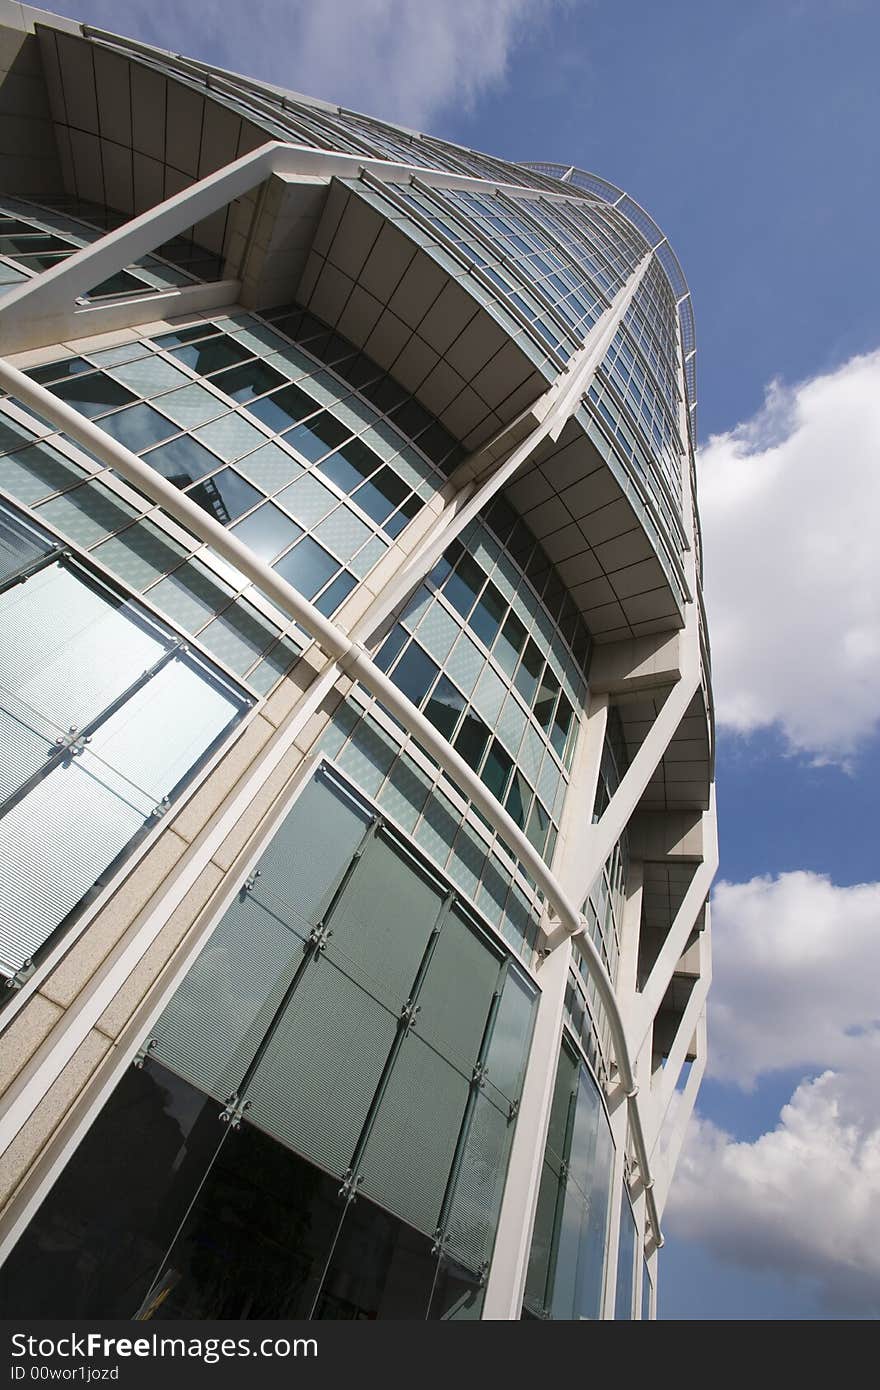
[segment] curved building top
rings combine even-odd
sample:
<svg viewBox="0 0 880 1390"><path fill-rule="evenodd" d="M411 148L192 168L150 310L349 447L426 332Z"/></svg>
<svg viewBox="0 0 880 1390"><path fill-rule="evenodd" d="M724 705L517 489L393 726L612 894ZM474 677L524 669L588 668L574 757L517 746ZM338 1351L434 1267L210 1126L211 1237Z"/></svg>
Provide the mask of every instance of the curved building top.
<svg viewBox="0 0 880 1390"><path fill-rule="evenodd" d="M493 467L492 440L527 428L537 403L595 353L575 406L560 432L543 440L504 489L504 498L523 519L570 595L597 645L682 629L687 603L699 601L699 533L691 499L695 364L692 308L681 266L653 219L627 194L595 175L563 165L511 163L77 23L36 21L66 189L71 196L131 218L276 138L305 152L308 173L277 176L194 225L190 240L216 259L221 280L235 283L238 302L249 311L296 301L376 362L452 435L467 456Z"/></svg>

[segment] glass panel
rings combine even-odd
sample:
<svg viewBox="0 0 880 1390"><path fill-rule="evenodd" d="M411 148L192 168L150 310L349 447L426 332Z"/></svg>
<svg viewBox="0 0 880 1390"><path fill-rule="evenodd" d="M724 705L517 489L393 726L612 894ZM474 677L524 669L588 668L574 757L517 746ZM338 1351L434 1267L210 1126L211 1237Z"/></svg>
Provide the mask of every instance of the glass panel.
<svg viewBox="0 0 880 1390"><path fill-rule="evenodd" d="M514 614L510 613L505 621L504 626L496 644L494 654L499 663L508 675L512 675L516 667L518 658L526 639L526 631L524 626Z"/></svg>
<svg viewBox="0 0 880 1390"><path fill-rule="evenodd" d="M338 497L312 474L305 474L280 493L278 499L298 522L309 529L340 504Z"/></svg>
<svg viewBox="0 0 880 1390"><path fill-rule="evenodd" d="M345 493L349 493L379 468L381 461L376 454L359 439L352 439L321 463L321 471ZM290 442L294 442L292 436Z"/></svg>
<svg viewBox="0 0 880 1390"><path fill-rule="evenodd" d="M388 468L383 468L359 488L354 494L354 499L366 514L378 522L383 523L387 521L391 514L409 494L409 488ZM390 535L397 535L402 530L407 518L401 515L386 527Z"/></svg>
<svg viewBox="0 0 880 1390"><path fill-rule="evenodd" d="M624 1191L621 1198L620 1228L615 1303L615 1320L633 1320L633 1311L635 1261L637 1234L635 1218L630 1203Z"/></svg>
<svg viewBox="0 0 880 1390"><path fill-rule="evenodd" d="M219 374L213 378L213 384L226 395L238 403L247 403L254 398L283 385L285 378L258 359L241 366L232 368Z"/></svg>
<svg viewBox="0 0 880 1390"><path fill-rule="evenodd" d="M545 730L549 730L557 696L559 692L559 684L548 665L545 669L541 682L534 708L535 715L539 723Z"/></svg>
<svg viewBox="0 0 880 1390"><path fill-rule="evenodd" d="M573 711L565 695L561 693L550 733L551 744L559 757L563 757L573 717Z"/></svg>
<svg viewBox="0 0 880 1390"><path fill-rule="evenodd" d="M139 395L147 398L174 388L185 386L188 380L185 374L162 358L151 354L111 368L112 376Z"/></svg>
<svg viewBox="0 0 880 1390"><path fill-rule="evenodd" d="M286 441L309 461L314 462L322 458L328 451L344 441L351 433L330 415L324 412L311 420L308 425L303 424L286 436ZM297 389L288 387L287 391ZM276 398L266 398L272 400Z"/></svg>
<svg viewBox="0 0 880 1390"><path fill-rule="evenodd" d="M503 801L508 781L513 765L512 760L497 739L494 738L481 775L484 782L497 799Z"/></svg>
<svg viewBox="0 0 880 1390"><path fill-rule="evenodd" d="M235 413L230 413L196 430L197 437L202 440L224 460L228 462L233 461L253 451L264 442L265 436L254 427L250 425L244 417Z"/></svg>
<svg viewBox="0 0 880 1390"><path fill-rule="evenodd" d="M438 673L438 667L433 663L416 643L412 642L403 655L394 669L391 677L400 690L415 704L420 706Z"/></svg>
<svg viewBox="0 0 880 1390"><path fill-rule="evenodd" d="M11 974L28 960L91 889L142 826L152 809L148 799L137 792L122 778L86 750L73 759L66 759L44 778L0 820L0 859L5 867L5 890L0 908L0 968Z"/></svg>
<svg viewBox="0 0 880 1390"><path fill-rule="evenodd" d="M193 383L163 395L154 403L162 412L184 429L193 428L205 423L223 413L228 409L227 403L213 394L199 383Z"/></svg>
<svg viewBox="0 0 880 1390"><path fill-rule="evenodd" d="M465 703L465 698L445 676L441 676L424 708L426 716L447 740L451 740Z"/></svg>
<svg viewBox="0 0 880 1390"><path fill-rule="evenodd" d="M311 538L306 536L274 566L278 573L308 598L312 598L339 568L339 563Z"/></svg>
<svg viewBox="0 0 880 1390"><path fill-rule="evenodd" d="M88 417L98 416L107 411L135 400L133 393L118 383L100 373L75 377L71 379L59 382L51 388L54 394Z"/></svg>
<svg viewBox="0 0 880 1390"><path fill-rule="evenodd" d="M430 1239L407 1226L363 1197L351 1205L341 1229L313 1316L317 1319L349 1320L354 1319L423 1320L426 1316L436 1275L437 1259Z"/></svg>
<svg viewBox="0 0 880 1390"><path fill-rule="evenodd" d="M479 765L490 738L490 732L480 719L469 709L465 716L455 741L455 748L472 768L476 769Z"/></svg>
<svg viewBox="0 0 880 1390"><path fill-rule="evenodd" d="M466 555L462 555L456 568L447 580L444 589L445 596L452 605L463 617L467 617L482 586L486 577L482 570Z"/></svg>
<svg viewBox="0 0 880 1390"><path fill-rule="evenodd" d="M218 1123L218 1105L163 1068L147 1060L143 1069L130 1068L96 1119L0 1271L0 1300L7 1316L26 1318L133 1318L227 1130Z"/></svg>
<svg viewBox="0 0 880 1390"><path fill-rule="evenodd" d="M468 1081L415 1033L405 1036L388 1081L359 1166L364 1193L430 1236L435 1232L470 1089Z"/></svg>
<svg viewBox="0 0 880 1390"><path fill-rule="evenodd" d="M233 534L253 551L259 558L270 561L302 535L302 529L277 507L270 503L266 503L232 529Z"/></svg>
<svg viewBox="0 0 880 1390"><path fill-rule="evenodd" d="M238 1085L282 999L294 970L303 958L303 942L328 903L365 831L365 817L319 778L304 790L259 861L259 874L249 891L241 890L154 1028L157 1058L223 1101Z"/></svg>
<svg viewBox="0 0 880 1390"><path fill-rule="evenodd" d="M169 420L146 404L139 404L106 417L101 422L101 428L108 434L134 453L138 453L177 433L177 427Z"/></svg>
<svg viewBox="0 0 880 1390"><path fill-rule="evenodd" d="M40 533L30 528L0 505L0 580L6 579L32 562L50 549L50 542Z"/></svg>
<svg viewBox="0 0 880 1390"><path fill-rule="evenodd" d="M439 1053L454 1064L469 1081L480 1050L499 977L500 955L489 947L486 939L454 909L446 915L429 960L428 969L418 994L419 1011L416 1020L416 1032Z"/></svg>
<svg viewBox="0 0 880 1390"><path fill-rule="evenodd" d="M239 475L235 470L227 468L190 489L189 496L211 516L222 525L226 526L262 499L262 495Z"/></svg>
<svg viewBox="0 0 880 1390"><path fill-rule="evenodd" d="M242 459L238 463L237 468L266 492L272 494L303 473L302 466L288 453L274 443L268 443Z"/></svg>
<svg viewBox="0 0 880 1390"><path fill-rule="evenodd" d="M190 367L199 375L203 376L219 369L245 360L254 355L226 335L219 335L195 343L191 343L177 348L172 352L176 358ZM172 334L167 337L154 339L161 346L166 345L171 346Z"/></svg>
<svg viewBox="0 0 880 1390"><path fill-rule="evenodd" d="M495 585L488 582L470 617L470 626L483 641L487 647L491 647L498 633L502 620L507 609L507 603Z"/></svg>
<svg viewBox="0 0 880 1390"><path fill-rule="evenodd" d="M178 783L215 742L241 709L241 700L215 682L187 656L176 656L127 700L123 706L94 732L89 746L92 752L121 774L155 805L171 794Z"/></svg>
<svg viewBox="0 0 880 1390"><path fill-rule="evenodd" d="M397 1031L397 1012L389 1010L327 958L319 958L308 965L247 1087L248 1119L339 1178L347 1170Z"/></svg>
<svg viewBox="0 0 880 1390"><path fill-rule="evenodd" d="M138 619L121 601L91 585L63 564L53 564L0 596L0 629L4 638L0 650L0 698L14 697L16 718L26 718L25 710L33 710L66 735L71 726L81 727L113 701L164 653L168 644L152 626Z"/></svg>
<svg viewBox="0 0 880 1390"><path fill-rule="evenodd" d="M356 586L356 581L353 575L342 571L318 597L315 601L315 606L326 616L332 615Z"/></svg>
<svg viewBox="0 0 880 1390"><path fill-rule="evenodd" d="M138 1311L138 1318L153 1321L203 1319L304 1319L310 1316L320 1282L345 1213L337 1179L328 1177L246 1123L237 1131L224 1126L227 1134L166 1257L156 1268L153 1286Z"/></svg>
<svg viewBox="0 0 880 1390"><path fill-rule="evenodd" d="M317 409L317 403L296 386L288 385L273 394L258 400L246 400L245 404L250 413L267 425L272 432L280 433L305 418L313 414ZM294 447L301 448L293 435L290 440ZM326 452L326 447L319 452Z"/></svg>
<svg viewBox="0 0 880 1390"><path fill-rule="evenodd" d="M190 436L182 436L169 443L161 446L149 453L145 460L169 481L182 488L199 479L219 466L219 460Z"/></svg>
<svg viewBox="0 0 880 1390"><path fill-rule="evenodd" d="M539 680L544 663L544 659L540 651L533 641L529 640L526 646L521 663L516 673L515 682L517 688L527 704L531 705L537 689Z"/></svg>
<svg viewBox="0 0 880 1390"><path fill-rule="evenodd" d="M446 1255L441 1255L439 1262L428 1315L429 1320L479 1320L485 1291L485 1285L481 1278Z"/></svg>

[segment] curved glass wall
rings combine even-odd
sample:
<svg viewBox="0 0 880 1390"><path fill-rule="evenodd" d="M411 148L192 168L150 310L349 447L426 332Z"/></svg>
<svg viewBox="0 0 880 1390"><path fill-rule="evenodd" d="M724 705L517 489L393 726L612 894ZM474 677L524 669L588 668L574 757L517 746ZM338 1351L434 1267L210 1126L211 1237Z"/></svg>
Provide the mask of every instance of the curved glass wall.
<svg viewBox="0 0 880 1390"><path fill-rule="evenodd" d="M70 1303L59 1287L71 1280L82 1316L160 1317L477 1317L492 1247L532 1027L537 989L455 892L403 837L328 768L305 787L151 1032L143 1077L128 1073L4 1269L5 1307L47 1317ZM140 1133L153 1162L123 1163ZM112 1214L135 1209L114 1227Z"/></svg>
<svg viewBox="0 0 880 1390"><path fill-rule="evenodd" d="M157 469L273 566L326 613L332 614L382 556L407 523L443 485L443 469L454 467L461 451L445 430L361 354L309 315L287 310L273 328L254 315L221 316L164 335L40 365L29 374ZM145 599L261 695L287 671L306 640L248 582L88 455L11 402L0 416L0 487Z"/></svg>
<svg viewBox="0 0 880 1390"><path fill-rule="evenodd" d="M154 827L190 780L235 727L252 701L139 604L59 546L16 511L0 504L0 861L4 866L5 887L0 915L0 973L18 985L58 930L107 883L120 861Z"/></svg>
<svg viewBox="0 0 880 1390"><path fill-rule="evenodd" d="M621 1195L620 1223L615 1300L615 1320L630 1320L634 1319L635 1275L638 1240L637 1225L631 1202L625 1190Z"/></svg>
<svg viewBox="0 0 880 1390"><path fill-rule="evenodd" d="M613 1149L610 1127L598 1087L586 1065L565 1039L560 1053L533 1234L522 1315L563 1321L601 1318L606 1261Z"/></svg>
<svg viewBox="0 0 880 1390"><path fill-rule="evenodd" d="M123 222L124 218L105 209L71 200L57 200L51 206L0 195L0 288L24 281L62 262L77 251L99 239L106 230ZM115 296L128 296L219 278L223 261L182 239L177 240L125 268L90 290L84 299L105 301Z"/></svg>

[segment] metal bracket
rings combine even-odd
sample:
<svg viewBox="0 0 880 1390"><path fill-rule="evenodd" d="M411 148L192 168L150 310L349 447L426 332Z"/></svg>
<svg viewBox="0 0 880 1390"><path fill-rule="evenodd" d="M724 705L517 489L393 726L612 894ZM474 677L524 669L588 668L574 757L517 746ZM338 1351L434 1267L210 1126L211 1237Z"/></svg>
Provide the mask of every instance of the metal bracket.
<svg viewBox="0 0 880 1390"><path fill-rule="evenodd" d="M152 809L151 816L156 819L162 818L166 813L171 805L168 797L163 797L161 801Z"/></svg>
<svg viewBox="0 0 880 1390"><path fill-rule="evenodd" d="M432 1255L442 1256L446 1253L447 1245L447 1233L440 1227L435 1229L431 1251Z"/></svg>
<svg viewBox="0 0 880 1390"><path fill-rule="evenodd" d="M91 742L91 736L85 736L79 733L78 726L69 726L68 733L64 735L59 735L55 740L56 746L64 749L73 757L80 755L84 750L86 745Z"/></svg>
<svg viewBox="0 0 880 1390"><path fill-rule="evenodd" d="M344 1199L346 1206L356 1200L358 1187L363 1181L363 1174L354 1174L351 1169L347 1169L343 1176L343 1181L338 1193L339 1197Z"/></svg>
<svg viewBox="0 0 880 1390"><path fill-rule="evenodd" d="M488 1073L488 1066L484 1063L477 1063L473 1069L471 1080L471 1085L481 1089L484 1087Z"/></svg>
<svg viewBox="0 0 880 1390"><path fill-rule="evenodd" d="M21 989L34 973L36 968L32 959L28 958L6 981L6 988L13 990L17 990Z"/></svg>
<svg viewBox="0 0 880 1390"><path fill-rule="evenodd" d="M228 1123L231 1129L238 1129L245 1112L250 1106L250 1100L241 1100L236 1093L227 1099L224 1110L220 1113L219 1118L222 1123Z"/></svg>
<svg viewBox="0 0 880 1390"><path fill-rule="evenodd" d="M408 1000L401 1010L400 1014L400 1018L404 1025L403 1031L404 1036L411 1032L415 1027L417 1015L420 1011L422 1005L414 1004Z"/></svg>
<svg viewBox="0 0 880 1390"><path fill-rule="evenodd" d="M324 952L333 934L333 929L323 922L314 925L309 934L308 943L316 955Z"/></svg>
<svg viewBox="0 0 880 1390"><path fill-rule="evenodd" d="M261 875L261 869L256 869L243 883L241 891L247 893L253 891L257 880Z"/></svg>
<svg viewBox="0 0 880 1390"><path fill-rule="evenodd" d="M520 1099L518 1098L509 1103L507 1120L509 1124L518 1117L520 1106Z"/></svg>
<svg viewBox="0 0 880 1390"><path fill-rule="evenodd" d="M143 1068L144 1062L148 1059L151 1052L157 1045L158 1039L154 1037L150 1039L139 1049L134 1058L132 1064L135 1068L139 1069Z"/></svg>

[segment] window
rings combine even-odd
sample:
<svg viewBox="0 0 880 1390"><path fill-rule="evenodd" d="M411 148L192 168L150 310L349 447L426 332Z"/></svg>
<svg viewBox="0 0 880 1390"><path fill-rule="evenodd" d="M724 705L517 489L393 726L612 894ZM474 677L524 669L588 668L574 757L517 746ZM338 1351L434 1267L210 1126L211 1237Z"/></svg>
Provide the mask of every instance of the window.
<svg viewBox="0 0 880 1390"><path fill-rule="evenodd" d="M189 1318L465 1318L479 1316L483 1270L491 1256L532 1029L536 991L508 955L406 842L325 767L301 794L260 860L260 873L244 885L150 1033L153 1040L144 1068L127 1072L4 1267L3 1305L51 1316L73 1290L78 1316ZM235 1127L217 1119L224 1104L235 1109Z"/></svg>
<svg viewBox="0 0 880 1390"><path fill-rule="evenodd" d="M248 701L201 659L184 650L177 637L137 604L127 600L3 508L0 555L7 557L0 586L0 739L3 773L0 789L0 856L7 870L0 917L0 972L14 978L68 916L105 882L115 861L164 809L189 776L240 718Z"/></svg>

